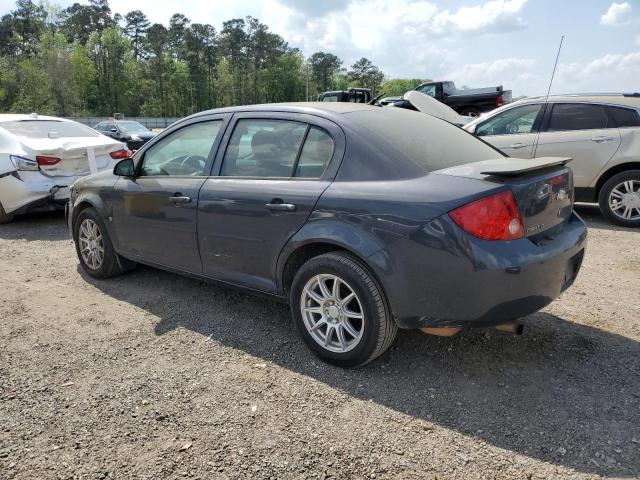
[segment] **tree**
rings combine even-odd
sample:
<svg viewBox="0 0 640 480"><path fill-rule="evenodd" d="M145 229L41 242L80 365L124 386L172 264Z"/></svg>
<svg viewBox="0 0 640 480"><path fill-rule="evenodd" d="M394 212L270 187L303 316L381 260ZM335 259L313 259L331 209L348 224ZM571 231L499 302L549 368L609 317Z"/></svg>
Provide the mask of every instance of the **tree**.
<svg viewBox="0 0 640 480"><path fill-rule="evenodd" d="M91 34L96 33L99 35L107 28L116 26L116 22L110 15L110 8L108 5L108 0L90 0L88 5L76 3L66 9L62 13L62 17L61 28L69 40L73 41L75 40L80 41L83 45L87 43Z"/></svg>
<svg viewBox="0 0 640 480"><path fill-rule="evenodd" d="M139 10L133 10L125 15L124 19L125 21L124 33L129 39L131 43L133 51L133 55L136 60L140 58L143 48L144 39L147 31L150 25L150 23L145 14Z"/></svg>
<svg viewBox="0 0 640 480"><path fill-rule="evenodd" d="M329 90L333 88L333 82L335 75L339 72L343 62L336 56L330 53L322 52L316 52L309 58L308 62L310 66L311 72L316 88L316 92L319 93Z"/></svg>
<svg viewBox="0 0 640 480"><path fill-rule="evenodd" d="M371 61L363 57L351 66L351 69L348 71L347 76L349 82L353 83L353 86L369 88L372 90L374 95L375 95L381 84L384 78L384 75L379 68L373 65Z"/></svg>
<svg viewBox="0 0 640 480"><path fill-rule="evenodd" d="M42 6L34 4L31 0L16 0L16 10L11 12L12 18L12 27L19 40L21 54L27 56L34 55L36 52L40 36L45 29L45 22L47 14Z"/></svg>

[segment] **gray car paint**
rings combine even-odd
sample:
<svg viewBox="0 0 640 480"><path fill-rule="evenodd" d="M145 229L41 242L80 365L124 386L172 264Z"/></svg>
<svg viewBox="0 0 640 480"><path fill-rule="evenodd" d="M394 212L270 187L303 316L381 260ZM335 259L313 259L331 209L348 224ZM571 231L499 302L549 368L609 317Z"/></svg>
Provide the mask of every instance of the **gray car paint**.
<svg viewBox="0 0 640 480"><path fill-rule="evenodd" d="M548 176L568 173L567 167L546 169L513 179L502 179L485 176L471 178L435 172L427 173L383 139L372 136L345 113L375 107L323 104L289 104L230 108L198 114L179 122L152 141L134 157L138 166L146 149L180 127L213 115L225 115L225 123L233 122L233 116L291 116L306 121L330 122L334 140L345 142L320 180L287 180L267 181L216 177L231 128L223 128L211 154L211 176L190 180L202 183L198 205L176 214L177 207L160 202L152 207L147 227L125 232L128 220L106 222L116 250L124 256L145 263L286 298L287 292L283 277L288 258L299 249L313 243L331 244L353 253L371 269L384 290L397 323L405 328L439 325L474 326L501 323L533 312L557 297L575 278L586 243L586 226L570 208L559 208L557 222L542 231L512 242L482 241L461 230L446 214L453 209L494 192L511 188L518 199L526 199ZM119 212L117 205L123 204L126 190L114 189L122 180L135 183L139 180L100 176L79 181L69 207L69 222L71 227L80 206L93 205L105 219L130 214L129 210ZM263 206L276 195L301 207L294 212L271 212ZM144 249L147 241L166 247L164 254L143 253L131 255L132 249ZM174 193L180 185L177 178L166 178L165 193ZM201 254L202 263L185 257L184 249ZM133 194L128 202L133 206L139 197ZM161 234L173 238L158 239Z"/></svg>

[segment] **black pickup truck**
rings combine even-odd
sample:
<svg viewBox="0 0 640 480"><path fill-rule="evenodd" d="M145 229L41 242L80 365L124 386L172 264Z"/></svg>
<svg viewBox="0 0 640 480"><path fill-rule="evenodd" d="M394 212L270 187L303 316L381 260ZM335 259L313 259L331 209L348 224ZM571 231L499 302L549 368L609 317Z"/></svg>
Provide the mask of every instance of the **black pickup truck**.
<svg viewBox="0 0 640 480"><path fill-rule="evenodd" d="M438 81L424 83L416 87L415 90L431 96L450 107L461 115L473 117L478 117L481 113L492 110L505 104L511 101L511 90L504 90L502 86L472 89L457 90L453 81ZM397 107L412 108L410 104L402 97L388 97L379 101L380 104L385 105L392 104Z"/></svg>
<svg viewBox="0 0 640 480"><path fill-rule="evenodd" d="M346 90L328 91L319 95L318 100L322 102L340 102L363 103L369 103L372 99L372 94L370 89L364 88L350 88Z"/></svg>

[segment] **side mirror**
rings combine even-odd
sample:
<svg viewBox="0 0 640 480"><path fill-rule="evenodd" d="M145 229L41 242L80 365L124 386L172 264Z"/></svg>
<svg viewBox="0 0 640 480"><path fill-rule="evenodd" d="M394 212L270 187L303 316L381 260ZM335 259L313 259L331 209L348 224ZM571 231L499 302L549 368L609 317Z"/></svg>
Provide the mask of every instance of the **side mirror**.
<svg viewBox="0 0 640 480"><path fill-rule="evenodd" d="M111 129L110 127L110 132L115 133L119 132L118 131L116 127L112 127Z"/></svg>
<svg viewBox="0 0 640 480"><path fill-rule="evenodd" d="M133 177L135 169L133 159L128 158L123 160L122 160L115 165L113 173L117 176L129 177Z"/></svg>

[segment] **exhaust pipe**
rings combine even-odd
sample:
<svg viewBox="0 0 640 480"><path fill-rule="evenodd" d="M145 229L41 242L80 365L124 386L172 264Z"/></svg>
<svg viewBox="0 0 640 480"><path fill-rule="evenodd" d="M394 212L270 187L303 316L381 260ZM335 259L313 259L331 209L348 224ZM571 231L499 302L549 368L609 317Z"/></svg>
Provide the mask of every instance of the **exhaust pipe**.
<svg viewBox="0 0 640 480"><path fill-rule="evenodd" d="M524 329L523 325L518 323L507 323L499 325L493 327L497 330L503 332L511 333L516 335L520 335L523 333Z"/></svg>

